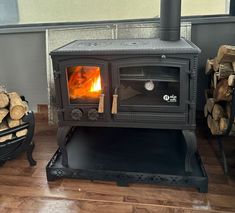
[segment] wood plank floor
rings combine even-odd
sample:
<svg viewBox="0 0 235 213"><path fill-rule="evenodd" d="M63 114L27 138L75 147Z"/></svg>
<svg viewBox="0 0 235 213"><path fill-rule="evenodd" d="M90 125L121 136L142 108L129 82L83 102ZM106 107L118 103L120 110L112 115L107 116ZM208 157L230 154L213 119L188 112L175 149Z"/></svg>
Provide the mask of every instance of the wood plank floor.
<svg viewBox="0 0 235 213"><path fill-rule="evenodd" d="M118 187L114 182L92 182L84 180L72 180L66 179L48 183L46 179L45 167L47 163L57 149L56 138L56 127L50 127L44 122L38 122L36 126L35 141L36 145L34 153L34 157L37 161L37 166L30 168L24 154L17 159L7 162L4 166L0 168L0 213L11 212L53 212L106 213L152 213L159 212L170 213L175 212L179 213L198 212L235 212L235 179L233 176L227 177L223 175L223 171L218 160L215 155L216 147L210 145L199 132L198 136L199 150L209 177L209 194L198 193L196 189L192 188L188 188L166 187L155 185L133 184L128 187ZM228 139L229 149L228 147L229 155L235 156L231 150L235 150L235 146L234 139Z"/></svg>

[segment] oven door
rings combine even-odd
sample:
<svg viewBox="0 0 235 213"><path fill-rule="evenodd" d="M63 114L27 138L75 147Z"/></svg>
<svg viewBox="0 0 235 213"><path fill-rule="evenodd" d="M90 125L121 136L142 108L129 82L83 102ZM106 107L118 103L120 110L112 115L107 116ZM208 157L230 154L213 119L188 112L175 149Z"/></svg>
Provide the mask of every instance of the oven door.
<svg viewBox="0 0 235 213"><path fill-rule="evenodd" d="M122 60L113 63L112 70L112 87L113 93L112 110L111 112L115 120L130 120L139 121L137 120L155 121L159 119L162 120L161 116L165 113L165 119L176 116L175 120L186 122L188 110L186 105L186 101L188 96L189 83L188 79L189 61L182 59L139 58L132 59ZM182 115L182 119L178 117Z"/></svg>
<svg viewBox="0 0 235 213"><path fill-rule="evenodd" d="M61 75L60 81L62 98L63 110L62 108L63 119L69 121L73 120L74 121L78 120L82 122L83 121L101 121L107 119L107 117L110 117L109 104L110 106L108 93L109 95L108 86L108 66L106 62L101 60L91 59L74 59L72 60L66 60L60 63L59 67Z"/></svg>

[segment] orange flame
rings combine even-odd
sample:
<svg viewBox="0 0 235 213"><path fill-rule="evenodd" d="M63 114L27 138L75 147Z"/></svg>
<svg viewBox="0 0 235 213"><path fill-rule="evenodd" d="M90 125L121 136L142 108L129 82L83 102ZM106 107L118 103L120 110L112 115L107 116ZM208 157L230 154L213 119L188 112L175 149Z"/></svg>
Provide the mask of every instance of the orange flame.
<svg viewBox="0 0 235 213"><path fill-rule="evenodd" d="M101 84L100 69L99 67L89 66L77 66L75 67L69 67L67 71L68 71L68 83L69 95L71 99L77 99L82 98L80 99L93 98L98 98L101 94Z"/></svg>
<svg viewBox="0 0 235 213"><path fill-rule="evenodd" d="M90 92L96 92L101 91L101 81L100 74L93 82L91 88L90 87Z"/></svg>

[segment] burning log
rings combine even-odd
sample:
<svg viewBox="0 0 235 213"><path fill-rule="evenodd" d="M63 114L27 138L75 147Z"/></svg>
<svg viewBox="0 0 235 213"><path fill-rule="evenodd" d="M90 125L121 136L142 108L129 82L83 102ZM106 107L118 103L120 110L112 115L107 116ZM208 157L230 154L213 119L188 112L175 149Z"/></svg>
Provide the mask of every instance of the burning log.
<svg viewBox="0 0 235 213"><path fill-rule="evenodd" d="M10 113L10 117L15 120L17 120L21 119L24 115L26 111L25 109L25 105L20 97L16 92L11 92L13 93L8 93L10 100L10 109L9 107Z"/></svg>

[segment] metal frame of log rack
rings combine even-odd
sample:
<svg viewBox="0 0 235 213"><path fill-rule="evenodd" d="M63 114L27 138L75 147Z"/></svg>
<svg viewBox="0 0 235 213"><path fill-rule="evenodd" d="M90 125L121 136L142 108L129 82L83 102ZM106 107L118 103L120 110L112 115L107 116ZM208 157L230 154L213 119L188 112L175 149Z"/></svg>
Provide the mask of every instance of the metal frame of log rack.
<svg viewBox="0 0 235 213"><path fill-rule="evenodd" d="M224 151L222 140L223 137L228 136L231 130L232 126L234 122L235 112L235 88L233 88L232 92L232 96L231 115L229 119L228 127L224 133L220 135L215 135L217 144L218 142L219 150L221 155L222 161L224 172L227 176L228 172L228 168L226 155Z"/></svg>
<svg viewBox="0 0 235 213"><path fill-rule="evenodd" d="M0 132L0 137L15 133L21 130L26 129L28 130L26 135L24 136L14 138L1 143L0 144L0 166L1 166L7 161L15 158L20 154L24 152L26 152L28 161L29 161L30 166L35 166L37 162L33 159L32 154L34 147L34 143L33 138L35 125L34 112L30 111L22 118L23 124Z"/></svg>

